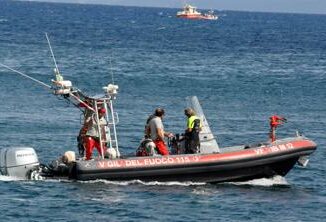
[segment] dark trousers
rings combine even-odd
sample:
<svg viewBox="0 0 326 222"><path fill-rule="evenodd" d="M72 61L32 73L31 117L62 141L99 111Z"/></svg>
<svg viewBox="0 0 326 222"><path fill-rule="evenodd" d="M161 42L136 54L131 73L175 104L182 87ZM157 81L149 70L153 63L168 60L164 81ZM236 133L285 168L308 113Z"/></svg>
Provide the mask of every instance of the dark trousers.
<svg viewBox="0 0 326 222"><path fill-rule="evenodd" d="M191 133L187 133L185 137L185 151L187 154L191 154L200 153L200 144L199 137L198 135L194 135Z"/></svg>

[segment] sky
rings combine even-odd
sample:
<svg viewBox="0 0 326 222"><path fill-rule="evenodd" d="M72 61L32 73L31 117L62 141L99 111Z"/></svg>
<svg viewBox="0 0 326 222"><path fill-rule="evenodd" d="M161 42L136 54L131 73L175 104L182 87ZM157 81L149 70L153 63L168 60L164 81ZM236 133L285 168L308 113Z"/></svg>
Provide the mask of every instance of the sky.
<svg viewBox="0 0 326 222"><path fill-rule="evenodd" d="M181 8L185 3L188 3L198 7L200 9L230 10L243 11L277 12L301 13L316 14L326 14L326 0L26 0L29 1L56 2L82 3L93 4L104 4L113 5L134 6L157 7L177 8Z"/></svg>

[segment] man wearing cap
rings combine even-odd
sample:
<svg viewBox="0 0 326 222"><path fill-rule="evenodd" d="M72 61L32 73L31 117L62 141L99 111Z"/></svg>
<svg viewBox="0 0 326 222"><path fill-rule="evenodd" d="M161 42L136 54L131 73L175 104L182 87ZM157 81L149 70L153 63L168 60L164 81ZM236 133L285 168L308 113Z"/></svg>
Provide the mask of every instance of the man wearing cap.
<svg viewBox="0 0 326 222"><path fill-rule="evenodd" d="M159 154L164 155L169 155L169 152L166 145L164 141L164 137L173 137L173 134L169 132L164 132L164 127L162 121L164 114L164 109L161 108L157 108L154 113L154 115L150 118L146 127L146 135L150 137L153 141L155 144Z"/></svg>
<svg viewBox="0 0 326 222"><path fill-rule="evenodd" d="M85 142L86 158L86 160L90 160L91 158L94 147L96 147L96 148L101 156L106 149L105 143L102 144L102 148L101 150L100 139L99 128L100 126L101 137L103 142L105 139L105 127L107 124L107 120L106 122L105 115L106 111L105 108L100 108L98 111L98 115L99 123L97 123L96 117L95 113L85 121L87 126L87 130L84 142Z"/></svg>
<svg viewBox="0 0 326 222"><path fill-rule="evenodd" d="M202 125L200 118L195 115L195 111L191 108L186 108L184 111L184 112L188 119L187 120L187 127L185 131L185 149L186 153L199 153L200 151L200 145L199 132L201 131Z"/></svg>

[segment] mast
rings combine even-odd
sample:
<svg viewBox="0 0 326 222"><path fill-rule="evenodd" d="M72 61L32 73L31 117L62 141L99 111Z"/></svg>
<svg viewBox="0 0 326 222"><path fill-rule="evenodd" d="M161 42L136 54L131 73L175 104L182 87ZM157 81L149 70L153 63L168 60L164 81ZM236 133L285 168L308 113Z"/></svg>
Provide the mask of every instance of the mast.
<svg viewBox="0 0 326 222"><path fill-rule="evenodd" d="M53 51L51 45L49 38L47 33L45 33L45 34L48 44L52 57L52 58L54 62L55 67L54 71L56 79L56 81L63 81L63 78L60 73L58 67Z"/></svg>
<svg viewBox="0 0 326 222"><path fill-rule="evenodd" d="M8 66L1 63L0 62L0 66L2 66L2 67L14 72L20 75L33 81L39 84L44 86L49 89L53 88L49 85L45 83L30 76L19 71Z"/></svg>

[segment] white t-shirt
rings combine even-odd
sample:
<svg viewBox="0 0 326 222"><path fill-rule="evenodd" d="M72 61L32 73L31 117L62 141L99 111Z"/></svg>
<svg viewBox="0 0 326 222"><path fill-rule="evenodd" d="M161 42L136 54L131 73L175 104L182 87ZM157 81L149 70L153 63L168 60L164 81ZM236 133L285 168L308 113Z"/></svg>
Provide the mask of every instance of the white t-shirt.
<svg viewBox="0 0 326 222"><path fill-rule="evenodd" d="M96 121L94 117L91 117L92 119L91 125L88 130L86 134L87 136L96 137L94 138L99 138L98 126L96 125ZM107 122L104 117L103 117L99 119L99 123L102 128L104 126L107 125Z"/></svg>
<svg viewBox="0 0 326 222"><path fill-rule="evenodd" d="M148 124L149 124L150 132L150 136L152 140L156 140L158 137L157 133L157 129L162 129L164 132L164 129L162 121L160 117L154 117L154 118L150 120Z"/></svg>

